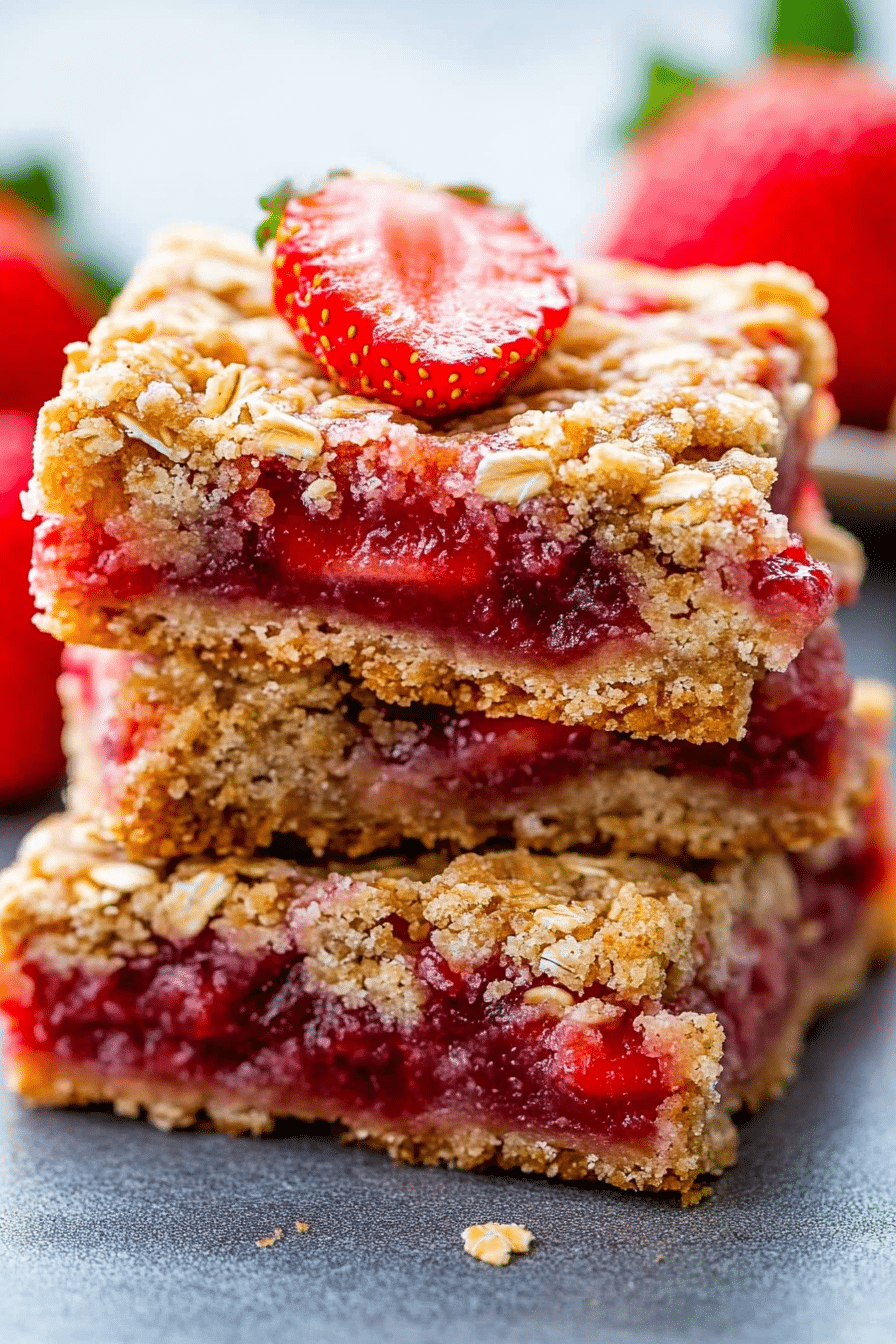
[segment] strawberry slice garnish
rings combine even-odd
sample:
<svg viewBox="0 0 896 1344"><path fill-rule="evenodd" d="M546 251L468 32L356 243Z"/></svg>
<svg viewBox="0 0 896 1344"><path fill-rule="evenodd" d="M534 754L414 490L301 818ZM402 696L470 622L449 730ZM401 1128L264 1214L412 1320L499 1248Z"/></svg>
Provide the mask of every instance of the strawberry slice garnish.
<svg viewBox="0 0 896 1344"><path fill-rule="evenodd" d="M343 391L391 402L416 417L436 418L492 403L546 351L568 316L575 297L574 279L551 245L516 211L498 207L470 189L429 189L403 182L364 179L344 175L334 177L319 191L287 200L277 234L274 291L276 305L304 344Z"/></svg>

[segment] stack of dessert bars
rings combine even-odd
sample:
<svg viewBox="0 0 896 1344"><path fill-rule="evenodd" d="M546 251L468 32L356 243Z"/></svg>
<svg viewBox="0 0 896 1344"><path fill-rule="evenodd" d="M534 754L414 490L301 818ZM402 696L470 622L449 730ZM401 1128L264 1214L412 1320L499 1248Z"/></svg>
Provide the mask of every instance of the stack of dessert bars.
<svg viewBox="0 0 896 1344"><path fill-rule="evenodd" d="M734 1112L777 1095L792 1073L806 1027L820 1010L852 992L893 942L894 867L883 788L888 688L850 678L832 614L862 577L858 546L829 523L806 466L813 441L831 426L833 353L821 297L806 277L780 265L670 272L612 262L581 267L578 304L554 346L498 406L433 426L377 402L340 394L271 308L271 257L232 233L190 227L162 238L87 343L71 347L62 393L41 412L30 506L40 521L33 576L44 627L69 643L63 688L72 771L68 812L35 828L0 888L0 971L10 1085L32 1104L106 1103L169 1128L205 1119L221 1130L263 1132L280 1116L327 1121L406 1160L507 1167L698 1197L700 1179L734 1160Z"/></svg>

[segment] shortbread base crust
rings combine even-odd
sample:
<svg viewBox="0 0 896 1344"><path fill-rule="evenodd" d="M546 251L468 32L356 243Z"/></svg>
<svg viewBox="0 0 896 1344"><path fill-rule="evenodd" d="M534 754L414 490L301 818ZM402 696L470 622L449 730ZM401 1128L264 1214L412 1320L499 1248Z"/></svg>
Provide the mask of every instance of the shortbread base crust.
<svg viewBox="0 0 896 1344"><path fill-rule="evenodd" d="M349 804L331 819L324 814L324 806L335 801L332 793L315 807L310 796L282 795L273 787L271 803L229 808L201 807L195 793L173 799L165 788L168 775L160 763L158 776L140 779L108 810L84 788L77 773L68 801L75 811L97 815L134 857L212 852L250 854L286 835L299 837L318 856L328 853L357 858L413 839L430 848L444 845L457 852L507 837L531 849L555 852L595 844L621 852L715 860L762 852L800 852L826 840L849 834L857 809L867 796L864 779L850 778L826 807L813 811L790 805L775 795L747 795L724 784L691 776L670 778L647 769L607 770L527 794L523 803L487 797L453 809L449 800L382 791L383 814L378 818L355 811L356 825L348 829ZM235 790L243 776L241 771L229 779ZM247 764L246 781L259 779Z"/></svg>
<svg viewBox="0 0 896 1344"><path fill-rule="evenodd" d="M303 1101L291 1106L271 1105L269 1098L136 1077L117 1079L87 1066L32 1052L20 1052L8 1060L8 1085L32 1107L68 1107L110 1103L118 1115L135 1118L144 1114L159 1129L170 1130L206 1123L221 1133L259 1135L270 1132L280 1119L335 1123L347 1140L386 1151L395 1161L468 1170L494 1166L568 1180L599 1180L625 1190L680 1192L684 1204L700 1200L700 1178L718 1175L737 1160L738 1134L730 1116L746 1106L754 1112L781 1094L795 1073L807 1029L820 1014L855 994L865 980L870 964L890 948L891 931L882 929L880 917L870 910L851 938L819 975L806 982L765 1060L752 1077L711 1106L701 1096L670 1098L659 1126L667 1142L660 1155L645 1147L606 1144L599 1153L563 1145L549 1137L464 1124L413 1122L408 1125L334 1114L326 1107Z"/></svg>
<svg viewBox="0 0 896 1344"><path fill-rule="evenodd" d="M235 602L205 596L161 595L135 600L125 610L91 604L68 593L66 601L57 595L37 624L66 642L165 654L186 648L221 666L238 657L278 666L309 667L323 660L342 668L384 702L401 705L417 702L448 706L459 712L479 711L502 718L517 715L626 733L639 738L653 736L695 742L724 742L743 735L756 677L769 668L783 671L799 648L784 644L759 658L756 652L757 615L741 606L722 604L706 616L709 626L679 663L662 640L647 650L631 647L611 661L607 656L556 669L512 666L509 661L443 646L423 634L383 628L369 621L308 611L285 611L270 603L247 600Z"/></svg>
<svg viewBox="0 0 896 1344"><path fill-rule="evenodd" d="M118 1115L136 1119L144 1114L156 1127L166 1131L206 1124L222 1133L259 1135L271 1132L280 1120L336 1124L345 1140L384 1150L394 1159L405 1163L468 1170L495 1166L570 1180L592 1179L635 1190L672 1190L687 1194L702 1175L717 1174L735 1161L737 1134L725 1110L716 1106L707 1112L703 1098L672 1097L660 1122L670 1142L659 1156L646 1145L602 1144L600 1153L563 1145L562 1140L459 1121L384 1123L380 1118L337 1116L325 1105L301 1100L292 1105L272 1105L267 1098L139 1078L118 1079L86 1066L25 1051L8 1062L8 1084L28 1104L35 1107L68 1107L110 1103ZM696 1111L700 1121L695 1125L690 1111Z"/></svg>

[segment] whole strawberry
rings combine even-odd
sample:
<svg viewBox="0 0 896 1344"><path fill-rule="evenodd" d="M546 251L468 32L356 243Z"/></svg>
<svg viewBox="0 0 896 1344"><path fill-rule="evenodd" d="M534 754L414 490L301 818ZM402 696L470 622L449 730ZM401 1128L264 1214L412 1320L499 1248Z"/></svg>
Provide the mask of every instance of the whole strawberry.
<svg viewBox="0 0 896 1344"><path fill-rule="evenodd" d="M497 399L549 346L568 315L575 295L573 278L554 250L517 211L495 207L475 188L431 190L409 183L338 175L319 191L287 200L277 234L274 288L276 306L342 390L391 402L414 416L435 418L482 406Z"/></svg>
<svg viewBox="0 0 896 1344"><path fill-rule="evenodd" d="M839 372L832 389L845 421L885 428L896 396L896 90L873 70L849 59L777 58L742 80L727 85L694 87L636 138L629 191L596 247L604 253L676 268L703 263L731 264L780 260L806 271L830 300L828 318L837 342Z"/></svg>
<svg viewBox="0 0 896 1344"><path fill-rule="evenodd" d="M33 606L27 585L33 535L32 525L23 519L19 496L30 476L35 417L15 411L0 411L0 632L0 805L51 785L62 774L63 762L60 744L61 714L55 687L60 668L61 645L32 625Z"/></svg>
<svg viewBox="0 0 896 1344"><path fill-rule="evenodd" d="M10 194L0 191L0 408L35 411L58 391L65 362L64 345L85 338L100 312L53 227L38 210Z"/></svg>

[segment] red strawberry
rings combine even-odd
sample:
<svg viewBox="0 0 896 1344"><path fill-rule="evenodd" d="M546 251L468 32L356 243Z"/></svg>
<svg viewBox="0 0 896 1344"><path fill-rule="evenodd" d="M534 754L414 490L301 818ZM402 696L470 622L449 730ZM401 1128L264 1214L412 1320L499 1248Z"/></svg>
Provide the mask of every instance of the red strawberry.
<svg viewBox="0 0 896 1344"><path fill-rule="evenodd" d="M0 191L0 407L35 411L58 392L65 360L63 349L67 343L85 338L99 314L55 232L40 212L19 200Z"/></svg>
<svg viewBox="0 0 896 1344"><path fill-rule="evenodd" d="M547 348L568 316L575 295L573 278L552 247L518 213L445 190L431 190L404 183L338 176L314 194L288 200L278 234L274 290L277 307L296 330L302 342L343 390L392 402L414 416L437 417L481 406L497 399Z"/></svg>
<svg viewBox="0 0 896 1344"><path fill-rule="evenodd" d="M838 344L839 371L833 390L844 420L884 428L896 395L896 93L896 89L871 69L850 61L791 59L774 61L738 83L692 90L637 139L631 189L608 230L602 252L671 267L781 260L807 271L830 300L829 320Z"/></svg>
<svg viewBox="0 0 896 1344"><path fill-rule="evenodd" d="M0 572L4 577L0 593L0 803L23 797L53 783L62 774L63 760L60 746L61 714L55 686L60 666L60 645L32 625L33 606L28 590L28 573L33 535L33 526L22 518L19 495L27 483L31 468L31 449L35 427L33 416L14 411L0 411Z"/></svg>

